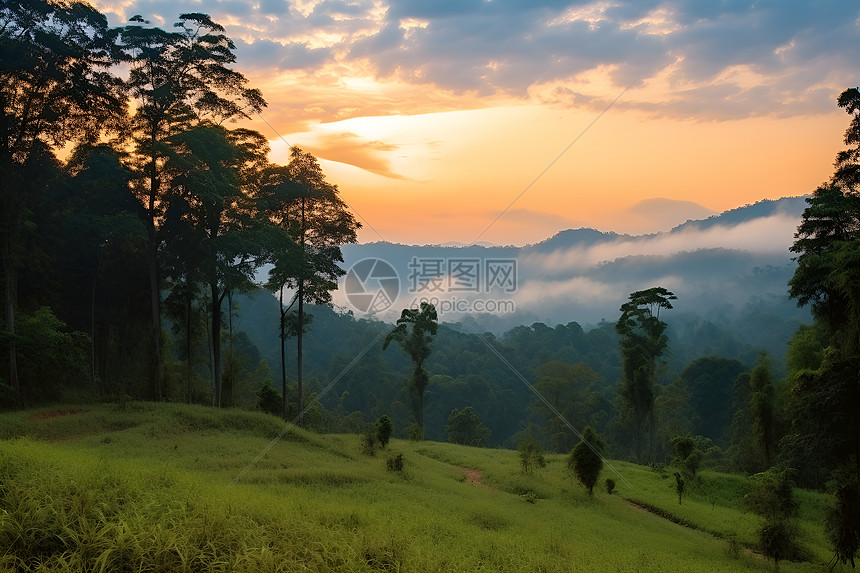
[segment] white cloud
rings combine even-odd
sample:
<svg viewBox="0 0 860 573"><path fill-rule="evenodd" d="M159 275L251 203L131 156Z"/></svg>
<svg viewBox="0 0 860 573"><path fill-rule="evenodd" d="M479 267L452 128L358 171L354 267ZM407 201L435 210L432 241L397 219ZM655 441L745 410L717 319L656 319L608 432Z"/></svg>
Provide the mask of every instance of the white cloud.
<svg viewBox="0 0 860 573"><path fill-rule="evenodd" d="M651 236L623 238L590 246L558 250L548 254L534 252L523 256L519 259L520 269L531 275L559 275L574 270L581 271L625 257L638 256L666 256L706 249L720 249L741 250L756 254L783 254L788 257L788 249L793 241L793 236L799 222L796 217L785 215L775 215L770 217L757 219L734 226L718 225L703 229L692 228L671 233L663 233Z"/></svg>

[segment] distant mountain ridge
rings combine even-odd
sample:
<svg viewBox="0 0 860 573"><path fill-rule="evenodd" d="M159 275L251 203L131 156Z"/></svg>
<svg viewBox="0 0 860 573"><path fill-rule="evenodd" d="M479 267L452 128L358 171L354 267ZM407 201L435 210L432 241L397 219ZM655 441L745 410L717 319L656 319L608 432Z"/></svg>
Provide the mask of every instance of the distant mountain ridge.
<svg viewBox="0 0 860 573"><path fill-rule="evenodd" d="M637 236L586 228L564 230L538 243L522 246L457 245L405 245L383 242L343 246L345 270L364 258L384 259L400 277L400 292L387 311L376 314L376 318L394 322L403 308L417 305L420 300L456 302L468 310L461 312L450 311L439 317L445 322L471 321L479 328L499 333L518 325L542 322L552 325L575 321L585 325L616 319L619 307L631 292L660 284L679 295L675 313L692 313L710 320L732 320L749 304L764 305L785 319L807 321L809 314L787 297L787 283L796 267L789 249L806 204L805 197L789 197L761 201L700 220L690 220L668 231ZM513 260L516 287L505 292L488 283L491 278L487 264ZM480 282L472 292L457 291L457 269L470 262L477 264L475 278ZM472 300L511 300L516 309L511 312L472 312ZM438 271L430 288L421 289L420 279L432 262ZM335 305L357 312L340 288L335 294Z"/></svg>
<svg viewBox="0 0 860 573"><path fill-rule="evenodd" d="M786 197L774 200L767 199L726 211L701 220L691 220L675 227L669 232L675 232L693 228L702 229L720 225L731 226L761 218L782 214L793 216L799 220L807 205L806 201L807 195L794 197Z"/></svg>

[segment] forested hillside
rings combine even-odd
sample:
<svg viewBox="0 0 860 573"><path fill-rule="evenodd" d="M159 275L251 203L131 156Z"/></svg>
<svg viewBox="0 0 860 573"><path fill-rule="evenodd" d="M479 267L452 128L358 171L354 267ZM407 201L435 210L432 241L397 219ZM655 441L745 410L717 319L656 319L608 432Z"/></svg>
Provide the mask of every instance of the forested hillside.
<svg viewBox="0 0 860 573"><path fill-rule="evenodd" d="M697 484L702 467L754 476L745 503L764 520L759 549L775 560L804 557L795 544L793 486L830 490L834 499L826 521L837 563L852 564L860 547L860 202L860 90L846 89L837 102L851 117L833 176L806 197L759 203L667 232L637 237L578 228L527 247L356 245L361 224L314 155L292 146L287 165L272 163L267 137L235 123L262 111L267 102L235 67L234 44L219 24L203 13L182 14L168 31L137 15L119 29L86 3L33 1L0 4L0 215L3 310L0 407L12 410L47 404L169 402L264 411L308 431L359 434L366 454L392 437L518 449L524 475L544 466L544 450L570 455L568 467L592 494L600 466L610 457L652 466L682 502L685 487Z"/></svg>

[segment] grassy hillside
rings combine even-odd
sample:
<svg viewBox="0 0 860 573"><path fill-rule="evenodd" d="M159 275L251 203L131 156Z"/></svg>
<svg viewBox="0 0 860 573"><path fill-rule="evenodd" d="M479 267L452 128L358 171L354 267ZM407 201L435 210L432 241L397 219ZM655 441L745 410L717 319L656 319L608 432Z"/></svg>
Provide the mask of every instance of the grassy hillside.
<svg viewBox="0 0 860 573"><path fill-rule="evenodd" d="M612 464L625 480L605 469L604 474L618 482L618 495L597 491L592 499L565 472L565 457L549 455L547 468L523 476L516 452L397 440L375 456L362 455L359 436L319 435L291 429L234 484L230 485L285 427L277 418L247 412L174 405L132 404L121 410L113 405L47 409L0 415L0 571L668 571L771 571L774 566L747 548L753 546L757 518L739 508L746 481L738 477L706 474L679 506L667 480L649 469L624 463ZM801 531L812 562L781 564L781 571L820 571L830 556L819 525L827 501L823 495L801 492ZM404 454L404 472L388 471L385 462L391 451ZM657 511L687 525L683 526L652 512Z"/></svg>

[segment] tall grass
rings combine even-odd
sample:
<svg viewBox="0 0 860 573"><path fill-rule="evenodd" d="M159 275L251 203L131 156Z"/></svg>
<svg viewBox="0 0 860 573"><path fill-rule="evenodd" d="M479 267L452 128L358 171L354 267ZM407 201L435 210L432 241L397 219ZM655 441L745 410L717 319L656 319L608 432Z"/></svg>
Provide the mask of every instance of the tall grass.
<svg viewBox="0 0 860 573"><path fill-rule="evenodd" d="M706 532L733 532L746 543L754 538L754 519L732 505L737 498L731 476L714 494L691 494L680 509L664 481L645 467L617 464L634 489L622 493L679 512L701 529L684 528L633 506L621 496L598 493L592 497L566 475L563 456L548 456L548 466L524 477L516 452L394 440L391 447L404 454L404 471L387 471L384 456L364 456L357 436L321 436L298 430L289 432L234 486L228 485L283 428L283 422L265 415L174 405L131 404L124 412L107 405L60 417L34 417L32 412L0 415L0 433L17 436L0 442L0 571L662 571L769 571L772 566L751 551L731 551L729 541ZM784 564L783 571L817 571L814 564ZM461 468L479 470L480 483L468 483ZM822 509L816 506L804 509L810 528ZM716 474L703 479L723 483Z"/></svg>

